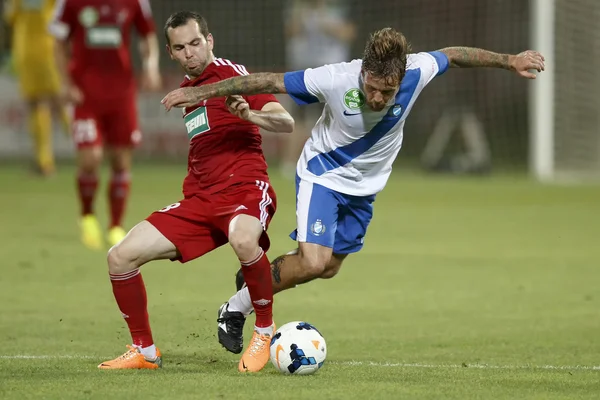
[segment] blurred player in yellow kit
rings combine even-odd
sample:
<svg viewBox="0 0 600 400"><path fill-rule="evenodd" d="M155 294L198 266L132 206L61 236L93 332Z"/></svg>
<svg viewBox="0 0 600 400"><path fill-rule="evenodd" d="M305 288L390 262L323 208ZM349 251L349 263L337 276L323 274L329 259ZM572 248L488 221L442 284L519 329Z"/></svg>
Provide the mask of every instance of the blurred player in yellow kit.
<svg viewBox="0 0 600 400"><path fill-rule="evenodd" d="M55 0L7 0L5 7L5 19L12 28L12 57L15 70L18 76L22 94L29 108L29 128L34 140L36 161L40 172L44 175L52 174L55 170L54 157L52 145L52 110L58 111L66 133L69 132L69 117L67 112L60 102L60 86L59 74L55 66L54 55L54 39L49 33L47 28L52 16Z"/></svg>

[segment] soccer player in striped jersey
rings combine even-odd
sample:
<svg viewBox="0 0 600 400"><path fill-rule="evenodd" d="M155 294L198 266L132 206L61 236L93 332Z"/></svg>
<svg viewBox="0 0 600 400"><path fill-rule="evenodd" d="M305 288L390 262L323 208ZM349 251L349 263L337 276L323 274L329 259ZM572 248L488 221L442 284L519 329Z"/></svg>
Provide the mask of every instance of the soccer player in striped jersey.
<svg viewBox="0 0 600 400"><path fill-rule="evenodd" d="M183 198L153 213L133 228L123 240L109 251L108 260L110 278L117 303L131 333L133 344L124 355L98 365L103 369L158 368L161 364L161 355L154 343L148 319L146 292L139 268L149 261L161 259L177 260L184 263L199 257L227 243L231 245L240 262L257 318L251 344L241 358L238 367L241 372L257 372L269 361L269 344L275 328L272 316L273 298L270 263L266 255L270 245L266 230L276 210L276 198L267 173L267 166L262 152L259 128L279 132L292 132L294 121L273 95L252 95L215 98L190 105L184 109L183 123L190 145L188 160L188 173L183 184ZM170 16L164 27L169 56L181 65L187 74L180 87L191 87L218 82L231 77L249 75L245 67L213 55L214 40L203 17L193 12L179 12Z"/></svg>
<svg viewBox="0 0 600 400"><path fill-rule="evenodd" d="M162 101L167 110L173 107L185 107L216 96L265 93L288 93L298 104L325 103L324 111L314 127L297 164L296 175L297 213L297 228L290 236L298 242L298 249L274 260L271 266L273 287L275 293L318 278L331 278L337 274L345 258L363 247L365 235L373 214L373 203L377 194L384 188L392 170L392 165L402 145L404 124L417 98L426 85L451 68L490 67L514 71L519 76L532 79L537 76L529 70L543 71L545 58L536 51L526 51L516 55L500 54L478 48L452 47L430 52L411 53L408 41L401 33L391 28L385 28L372 34L366 45L362 59L287 73L259 73L200 87L178 89L168 94ZM229 343L242 340L241 332L246 316L253 310L246 288L241 288L243 278L238 272L238 291L226 304L233 329L228 329L228 340L218 339L227 348Z"/></svg>

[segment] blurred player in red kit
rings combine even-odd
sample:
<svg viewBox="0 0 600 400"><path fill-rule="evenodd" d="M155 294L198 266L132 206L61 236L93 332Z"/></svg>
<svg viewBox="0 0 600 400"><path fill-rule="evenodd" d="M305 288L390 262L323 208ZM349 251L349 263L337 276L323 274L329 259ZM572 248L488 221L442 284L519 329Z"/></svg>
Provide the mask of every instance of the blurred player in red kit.
<svg viewBox="0 0 600 400"><path fill-rule="evenodd" d="M136 99L136 84L130 54L131 31L134 26L140 37L140 48L143 64L142 85L145 89L156 90L160 88L161 81L158 69L159 50L149 0L58 0L49 30L57 38L56 55L58 67L63 79L63 97L75 105L72 131L78 154L77 186L81 205L81 232L83 244L92 249L101 249L104 244L102 231L94 214L93 205L98 184L98 175L105 147L109 156L112 173L108 191L111 218L108 235L108 243L113 246L126 235L121 225L130 186L130 176L132 149L140 142L141 136L138 126Z"/></svg>
<svg viewBox="0 0 600 400"><path fill-rule="evenodd" d="M266 254L270 244L266 231L276 208L276 198L267 173L267 166L262 150L259 128L279 132L293 132L294 121L273 95L256 95L215 98L184 109L183 124L190 142L187 175L183 183L183 199L153 213L133 228L124 239L109 251L108 260L110 278L117 303L131 333L133 344L124 355L98 365L102 369L155 369L162 365L161 355L154 343L148 318L146 291L139 268L149 261L163 259L177 260L184 263L199 257L229 242L240 261L256 315L256 323L252 339L238 366L241 372L257 372L269 361L269 343L275 329L272 316L273 293L271 283L270 264ZM213 55L214 40L203 17L193 12L179 12L170 16L164 27L169 56L179 63L186 73L182 87L205 85L248 73L245 67ZM227 310L220 310L220 319L227 322ZM243 338L236 348L240 353L243 346Z"/></svg>

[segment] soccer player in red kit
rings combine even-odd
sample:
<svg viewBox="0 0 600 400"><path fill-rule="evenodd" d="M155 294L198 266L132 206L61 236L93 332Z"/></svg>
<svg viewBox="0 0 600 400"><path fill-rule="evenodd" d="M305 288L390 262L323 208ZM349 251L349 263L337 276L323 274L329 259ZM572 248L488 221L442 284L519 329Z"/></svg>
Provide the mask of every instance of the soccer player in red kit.
<svg viewBox="0 0 600 400"><path fill-rule="evenodd" d="M269 343L275 329L272 317L273 295L270 274L270 264L266 254L270 244L266 231L270 221L276 210L276 198L267 174L267 166L262 152L259 128L280 132L293 132L294 121L272 94L243 97L216 98L184 109L183 121L190 143L188 162L188 172L183 184L183 199L153 213L133 228L122 241L108 252L109 273L116 301L132 335L133 344L124 355L98 365L102 369L157 368L161 366L161 355L154 343L149 323L145 288L139 268L149 261L161 259L178 260L183 263L201 256L229 242L240 261L256 315L254 334L238 365L240 371L257 372L269 361ZM193 12L179 12L170 16L165 25L167 48L171 58L180 63L187 75L181 87L197 86L216 82L236 76L248 74L246 67L212 55L214 40L203 17Z"/></svg>
<svg viewBox="0 0 600 400"><path fill-rule="evenodd" d="M65 100L74 103L73 139L77 147L77 184L81 210L81 237L84 244L91 249L102 249L104 244L102 231L94 213L93 205L98 184L98 176L105 146L110 160L112 174L108 190L108 197L111 215L108 236L109 245L114 245L124 237L126 232L122 227L122 220L129 191L132 149L139 143L141 136L138 126L136 100L136 86L130 54L131 31L134 26L140 36L140 48L143 64L142 84L147 89L155 90L160 88L160 77L158 69L158 42L148 0L57 0L54 16L49 28L51 33L57 38L56 55L58 68L61 73Z"/></svg>

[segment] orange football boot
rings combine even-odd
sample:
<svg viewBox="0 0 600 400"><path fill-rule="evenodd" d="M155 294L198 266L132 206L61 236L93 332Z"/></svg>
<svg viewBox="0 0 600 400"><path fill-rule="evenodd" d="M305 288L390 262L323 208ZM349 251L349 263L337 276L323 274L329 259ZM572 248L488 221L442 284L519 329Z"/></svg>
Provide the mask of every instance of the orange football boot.
<svg viewBox="0 0 600 400"><path fill-rule="evenodd" d="M162 361L161 354L158 348L156 350L156 358L153 360L148 360L143 356L138 347L127 345L129 350L122 355L112 360L104 362L98 365L98 369L157 369L162 367Z"/></svg>
<svg viewBox="0 0 600 400"><path fill-rule="evenodd" d="M273 324L273 330L271 334L259 334L255 329L251 340L238 365L238 370L241 372L258 372L269 362L270 356L270 343L273 335L276 330L275 324Z"/></svg>

